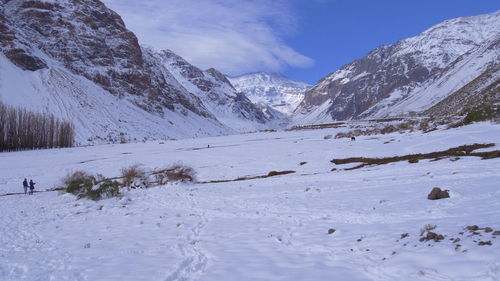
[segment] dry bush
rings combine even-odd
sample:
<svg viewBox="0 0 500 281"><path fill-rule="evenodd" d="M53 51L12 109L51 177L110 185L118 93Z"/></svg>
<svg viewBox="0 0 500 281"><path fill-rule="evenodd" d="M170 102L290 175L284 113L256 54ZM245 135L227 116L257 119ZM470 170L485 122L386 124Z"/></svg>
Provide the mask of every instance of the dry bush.
<svg viewBox="0 0 500 281"><path fill-rule="evenodd" d="M429 232L437 228L437 225L426 224L420 231L420 236L422 236L427 232Z"/></svg>
<svg viewBox="0 0 500 281"><path fill-rule="evenodd" d="M425 132L435 130L437 125L441 125L437 121L429 118L423 119L415 119L395 124L378 124L370 128L365 128L364 130L358 129L350 130L352 131L338 133L334 138L348 138L352 137L373 135L382 134L388 134L396 132L403 133L408 131L411 132L418 130ZM359 126L352 128L360 128Z"/></svg>
<svg viewBox="0 0 500 281"><path fill-rule="evenodd" d="M191 167L190 167L183 165L178 164L169 169L170 170L167 174L169 181L191 182L195 182L196 180L196 174L195 170Z"/></svg>
<svg viewBox="0 0 500 281"><path fill-rule="evenodd" d="M86 179L92 176L90 173L83 171L79 170L81 171L77 171L69 173L62 179L62 183L66 186L70 185L73 182L81 182Z"/></svg>
<svg viewBox="0 0 500 281"><path fill-rule="evenodd" d="M122 186L130 187L135 188L141 187L142 185L146 185L143 187L147 187L149 185L148 182L145 170L142 168L140 164L135 164L127 168L122 168L121 172L122 182Z"/></svg>
<svg viewBox="0 0 500 281"><path fill-rule="evenodd" d="M159 185L163 185L169 182L196 182L196 171L191 167L181 164L176 164L166 169L154 172L152 174L155 178L156 183Z"/></svg>
<svg viewBox="0 0 500 281"><path fill-rule="evenodd" d="M345 132L340 132L335 135L336 140L337 139L342 138L350 138L354 136L355 137L362 135L366 135L366 131L363 131L359 129L356 129L351 131Z"/></svg>
<svg viewBox="0 0 500 281"><path fill-rule="evenodd" d="M396 126L392 125L388 125L384 127L380 130L381 135L382 134L388 134L398 131L398 128Z"/></svg>
<svg viewBox="0 0 500 281"><path fill-rule="evenodd" d="M160 170L162 171L153 172L153 174L155 181L156 185L164 185L168 183L168 178L166 170Z"/></svg>
<svg viewBox="0 0 500 281"><path fill-rule="evenodd" d="M343 138L348 138L349 136L349 134L345 132L340 132L336 134L335 137L336 139Z"/></svg>

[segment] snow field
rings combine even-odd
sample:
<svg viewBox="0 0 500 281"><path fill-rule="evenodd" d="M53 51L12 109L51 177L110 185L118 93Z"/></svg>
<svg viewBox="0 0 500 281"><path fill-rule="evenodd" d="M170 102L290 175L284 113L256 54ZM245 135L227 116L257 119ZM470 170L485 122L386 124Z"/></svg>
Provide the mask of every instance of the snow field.
<svg viewBox="0 0 500 281"><path fill-rule="evenodd" d="M140 162L150 170L181 161L197 170L199 181L231 179L243 176L264 175L271 171L295 170L295 174L245 181L185 185L181 184L124 192L124 197L98 201L76 200L74 196L55 192L37 193L33 196L16 195L0 197L0 274L0 280L361 280L496 280L500 278L499 238L480 230L477 236L464 229L468 225L488 226L500 231L499 173L500 159L482 160L475 157L464 157L459 160L421 161L415 164L400 162L348 171L342 170L343 166L330 163L330 159L358 156L377 157L437 151L464 144L499 142L500 127L486 122L456 129L429 133L395 134L358 137L354 143L346 139L324 139L324 135L334 135L343 129L262 133L187 140L5 153L0 154L0 194L22 191L21 181L24 177L33 178L39 190L56 186L69 171L83 170L111 177L119 175L121 168ZM427 224L438 225L434 232L448 236L442 242L420 242L420 230ZM450 190L451 198L434 201L427 200L427 194L436 186ZM492 246L478 246L477 241L492 241ZM450 238L461 238L458 251Z"/></svg>

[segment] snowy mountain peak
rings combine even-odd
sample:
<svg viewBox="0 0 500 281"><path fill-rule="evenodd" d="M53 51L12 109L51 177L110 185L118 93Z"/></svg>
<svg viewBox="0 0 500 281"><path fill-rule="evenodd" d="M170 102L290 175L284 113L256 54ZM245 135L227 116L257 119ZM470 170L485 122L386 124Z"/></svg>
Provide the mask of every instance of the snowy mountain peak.
<svg viewBox="0 0 500 281"><path fill-rule="evenodd" d="M401 40L392 45L379 47L370 52L363 58L353 61L327 76L307 92L294 117L297 123L313 123L340 120L403 115L413 111L420 112L429 108L486 71L499 63L499 47L495 39L500 38L500 11L492 14L458 18L447 20L426 30L417 36Z"/></svg>
<svg viewBox="0 0 500 281"><path fill-rule="evenodd" d="M110 141L175 137L174 138L224 134L267 128L267 117L243 95L238 93L221 73L213 69L202 71L171 51L159 51L140 45L136 36L127 29L121 17L98 0L70 0L44 1L0 0L0 101L19 107L24 99L28 108L51 113L75 124L78 142Z"/></svg>
<svg viewBox="0 0 500 281"><path fill-rule="evenodd" d="M304 96L304 92L312 86L309 84L292 80L281 73L273 72L256 72L234 77L230 77L229 79L233 86L239 91L245 93L252 102L258 104L263 107L268 107L279 112L286 115L290 115L297 106L302 100Z"/></svg>
<svg viewBox="0 0 500 281"><path fill-rule="evenodd" d="M281 73L277 72L253 72L245 74L237 76L230 77L231 80L239 81L244 80L248 82L263 83L267 82L270 83L284 83L282 82L295 84L298 86L310 87L310 85L306 83L300 82L293 80Z"/></svg>

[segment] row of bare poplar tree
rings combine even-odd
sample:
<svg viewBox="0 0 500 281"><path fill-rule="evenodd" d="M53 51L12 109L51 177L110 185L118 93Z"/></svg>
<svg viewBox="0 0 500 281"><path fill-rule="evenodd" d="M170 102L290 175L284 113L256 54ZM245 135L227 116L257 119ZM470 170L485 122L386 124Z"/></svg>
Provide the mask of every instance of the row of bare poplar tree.
<svg viewBox="0 0 500 281"><path fill-rule="evenodd" d="M74 126L69 122L63 121L55 117L51 114L45 114L33 112L25 109L17 108L6 105L0 102L0 152L5 151L13 151L48 148L71 147L74 142Z"/></svg>

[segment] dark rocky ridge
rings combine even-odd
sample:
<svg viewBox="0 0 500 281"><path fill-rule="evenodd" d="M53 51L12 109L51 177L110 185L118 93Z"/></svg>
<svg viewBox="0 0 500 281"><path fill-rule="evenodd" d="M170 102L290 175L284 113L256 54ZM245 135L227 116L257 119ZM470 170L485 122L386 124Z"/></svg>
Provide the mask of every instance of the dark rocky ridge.
<svg viewBox="0 0 500 281"><path fill-rule="evenodd" d="M13 26L11 22L4 14L4 6L7 1L4 0L1 4L0 9L0 50L4 53L6 57L10 60L16 65L22 69L26 70L35 71L41 69L48 67L47 66L44 61L37 56L33 55L28 45L25 41L18 37Z"/></svg>
<svg viewBox="0 0 500 281"><path fill-rule="evenodd" d="M190 92L165 67L159 58L163 53L147 48L141 47L136 36L127 29L121 17L98 0L69 0L47 1L15 0L0 0L0 50L13 63L24 70L35 71L50 67L55 64L61 65L75 74L83 76L119 98L127 99L144 110L163 117L167 110L185 115L193 114L220 122L213 108L226 107L234 114L228 118L239 118L245 121L264 123L268 121L262 112L246 98L231 92L236 92L225 76L213 68L204 72L172 53L170 54L179 58L177 68L182 69L182 76L194 84L203 94ZM229 91L220 93L223 83ZM214 78L207 80L207 74Z"/></svg>
<svg viewBox="0 0 500 281"><path fill-rule="evenodd" d="M236 90L228 79L220 72L213 68L203 71L191 64L181 57L168 50L160 51L156 56L158 61L165 65L172 73L177 72L182 78L178 80L186 80L191 83L199 89L198 97L208 104L216 105L214 111L221 107L230 109L232 113L242 119L251 120L260 123L264 123L270 121L261 110L246 97L244 93L240 93Z"/></svg>
<svg viewBox="0 0 500 281"><path fill-rule="evenodd" d="M500 77L500 66L496 66L487 70L481 75L451 95L424 112L424 114L438 117L450 115L460 115L473 108L488 105L500 103L500 80L497 78Z"/></svg>
<svg viewBox="0 0 500 281"><path fill-rule="evenodd" d="M347 78L352 80L344 82L344 77L328 81L326 77L316 86L306 92L305 97L299 108L308 109L315 105L323 104L326 100L331 100L332 104L329 111L333 119L342 120L354 118L358 117L366 110L379 101L388 97L390 93L397 89L405 86L411 87L426 80L435 73L440 71L439 67L430 70L418 64L415 59L411 54L400 56L395 55L398 51L397 46L384 46L371 52L364 58L355 61L350 64L343 67L340 71L349 71ZM356 79L352 78L363 76Z"/></svg>
<svg viewBox="0 0 500 281"><path fill-rule="evenodd" d="M417 89L425 83L436 80L449 71L461 60L460 56L464 54L469 50L476 48L492 37L499 37L495 29L499 22L500 13L453 19L446 21L427 30L418 36L398 41L393 45L379 47L369 53L364 57L346 65L337 71L328 75L306 93L303 101L295 112L298 115L311 113L324 103L329 102L325 113L330 116L332 120L342 120L368 118L381 108L375 106L395 93L401 96L400 100L410 96Z"/></svg>
<svg viewBox="0 0 500 281"><path fill-rule="evenodd" d="M450 115L460 115L473 108L500 103L500 65L497 57L497 63L493 63L486 67L485 71L483 72L477 77L444 99L425 111L423 114L438 117ZM467 59L468 55L484 56L486 53L491 51L500 53L500 36L493 39L481 49L480 49L475 52L469 52L459 59Z"/></svg>
<svg viewBox="0 0 500 281"><path fill-rule="evenodd" d="M14 63L24 69L34 71L46 67L43 59L31 54L41 52L49 58L60 62L68 69L96 83L109 92L121 97L128 95L136 96L132 101L147 111L162 115L164 108L174 111L184 112L188 110L206 118L214 118L196 97L171 85L162 74L155 69L154 62L148 61L139 44L135 35L127 29L121 17L98 0L61 0L55 3L42 1L2 0L2 17L7 19L1 28L7 30L9 35L2 37L1 44L11 48L2 48L3 53Z"/></svg>

